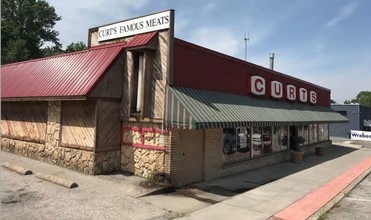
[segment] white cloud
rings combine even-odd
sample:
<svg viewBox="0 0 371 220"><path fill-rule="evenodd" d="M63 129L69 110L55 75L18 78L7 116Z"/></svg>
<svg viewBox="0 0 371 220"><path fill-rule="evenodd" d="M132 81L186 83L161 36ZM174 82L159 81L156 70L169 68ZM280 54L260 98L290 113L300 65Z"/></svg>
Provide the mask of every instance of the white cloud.
<svg viewBox="0 0 371 220"><path fill-rule="evenodd" d="M328 57L324 59L322 56L309 57L300 55L295 56L295 51L286 50L282 49L278 49L279 53L276 53L275 60L275 70L329 89L331 90L331 98L335 100L339 103L343 103L344 100L354 98L361 91L366 90L370 90L371 74L369 74L370 65L366 62L371 59L371 55L366 56L358 60L349 60L341 62L338 57ZM257 57L253 61L266 67L267 67L269 62L268 59L268 52L265 56Z"/></svg>
<svg viewBox="0 0 371 220"><path fill-rule="evenodd" d="M327 27L335 26L336 25L340 22L347 19L348 18L354 13L358 6L358 2L356 1L352 1L342 7L333 18L330 19L326 24Z"/></svg>
<svg viewBox="0 0 371 220"><path fill-rule="evenodd" d="M193 31L190 37L190 41L201 46L203 46L213 50L233 56L236 56L238 53L238 41L236 37L231 30L230 30L223 28L217 27L213 27L215 28L200 28Z"/></svg>
<svg viewBox="0 0 371 220"><path fill-rule="evenodd" d="M186 35L188 33L187 28L188 28L190 24L190 20L188 19L187 19L189 15L185 12L181 12L177 13L176 11L175 16L175 36L177 37Z"/></svg>
<svg viewBox="0 0 371 220"><path fill-rule="evenodd" d="M215 2L211 2L207 4L202 8L202 11L205 13L213 12L212 11L216 9L217 5Z"/></svg>

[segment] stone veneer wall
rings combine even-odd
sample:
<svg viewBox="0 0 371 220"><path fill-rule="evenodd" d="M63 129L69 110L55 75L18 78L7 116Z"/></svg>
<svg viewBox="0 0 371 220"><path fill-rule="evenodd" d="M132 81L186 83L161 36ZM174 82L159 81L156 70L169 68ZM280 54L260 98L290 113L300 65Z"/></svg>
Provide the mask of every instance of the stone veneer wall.
<svg viewBox="0 0 371 220"><path fill-rule="evenodd" d="M95 154L94 173L92 174L104 174L109 173L116 172L120 171L121 150L114 150L116 151L96 152Z"/></svg>
<svg viewBox="0 0 371 220"><path fill-rule="evenodd" d="M46 140L45 145L48 150L51 150L55 148L60 146L61 132L61 102L59 101L49 101L48 104L48 109L47 114L48 114L46 131Z"/></svg>
<svg viewBox="0 0 371 220"><path fill-rule="evenodd" d="M85 173L86 174L94 174L94 153L92 152L60 147L53 147L42 144L2 138L1 145L1 149L19 155L58 165L69 169Z"/></svg>
<svg viewBox="0 0 371 220"><path fill-rule="evenodd" d="M127 171L139 176L146 178L152 177L150 175L163 174L164 172L164 155L165 155L164 151L152 150L150 149L140 148L129 146L125 146L123 150L122 157L122 161L121 166L123 171Z"/></svg>
<svg viewBox="0 0 371 220"><path fill-rule="evenodd" d="M160 139L160 133L155 131L150 131L142 132L143 128L148 128L159 129L159 124L143 123L141 124L129 124L134 127L139 128L139 130L124 130L122 134L123 135L121 153L121 170L130 172L134 174L146 178L150 178L153 174L157 179L157 177L166 178L165 161L165 156L167 147L166 142L169 136L168 132L163 134L164 140L161 144ZM144 141L142 144L142 133L144 134ZM138 125L144 126L146 127L137 127Z"/></svg>
<svg viewBox="0 0 371 220"><path fill-rule="evenodd" d="M46 139L45 144L24 141L5 138L1 138L1 149L10 152L23 156L54 164L73 170L87 174L99 174L108 173L116 171L119 171L120 165L120 156L121 152L120 150L96 153L92 151L87 151L78 149L74 149L61 146L61 101L48 101L48 117L46 131Z"/></svg>

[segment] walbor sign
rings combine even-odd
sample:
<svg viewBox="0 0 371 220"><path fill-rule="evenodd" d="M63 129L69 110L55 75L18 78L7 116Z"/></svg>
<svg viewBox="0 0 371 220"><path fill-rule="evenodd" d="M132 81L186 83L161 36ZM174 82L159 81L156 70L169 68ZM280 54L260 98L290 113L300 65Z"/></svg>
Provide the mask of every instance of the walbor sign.
<svg viewBox="0 0 371 220"><path fill-rule="evenodd" d="M371 141L371 132L359 131L355 130L351 130L351 139L356 140L358 140Z"/></svg>
<svg viewBox="0 0 371 220"><path fill-rule="evenodd" d="M102 41L134 35L138 34L170 28L171 18L171 10L167 11L142 17L113 24L101 27L98 30L98 41Z"/></svg>

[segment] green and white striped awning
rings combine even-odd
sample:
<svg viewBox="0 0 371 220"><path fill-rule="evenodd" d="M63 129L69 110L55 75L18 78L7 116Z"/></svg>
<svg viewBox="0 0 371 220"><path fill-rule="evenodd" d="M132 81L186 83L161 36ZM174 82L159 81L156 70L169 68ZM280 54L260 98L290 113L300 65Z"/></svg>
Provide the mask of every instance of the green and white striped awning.
<svg viewBox="0 0 371 220"><path fill-rule="evenodd" d="M330 107L322 106L317 106L306 104L285 102L268 99L261 99L245 96L226 93L187 88L173 87L168 86L166 94L165 121L167 127L172 128L202 129L205 128L224 128L257 126L288 125L318 123L324 123L347 122L346 118L334 111Z"/></svg>

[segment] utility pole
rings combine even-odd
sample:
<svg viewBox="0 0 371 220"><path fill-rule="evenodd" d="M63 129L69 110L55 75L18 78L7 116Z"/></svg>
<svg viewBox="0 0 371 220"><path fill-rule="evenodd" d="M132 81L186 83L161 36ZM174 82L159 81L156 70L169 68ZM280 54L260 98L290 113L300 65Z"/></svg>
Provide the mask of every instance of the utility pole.
<svg viewBox="0 0 371 220"><path fill-rule="evenodd" d="M244 33L245 48L245 61L247 61L248 53L247 55L248 51L247 52L248 49L248 43L250 39L249 38L249 32L246 37L246 33Z"/></svg>

